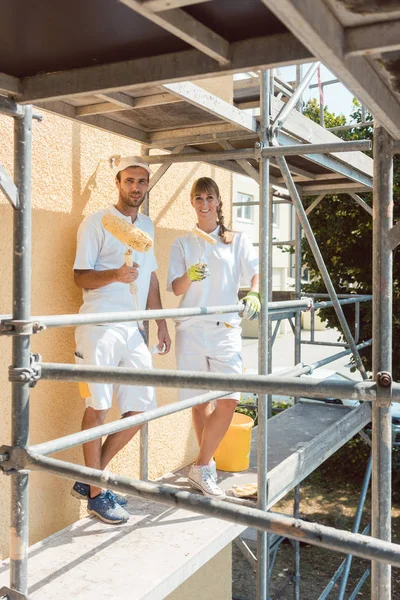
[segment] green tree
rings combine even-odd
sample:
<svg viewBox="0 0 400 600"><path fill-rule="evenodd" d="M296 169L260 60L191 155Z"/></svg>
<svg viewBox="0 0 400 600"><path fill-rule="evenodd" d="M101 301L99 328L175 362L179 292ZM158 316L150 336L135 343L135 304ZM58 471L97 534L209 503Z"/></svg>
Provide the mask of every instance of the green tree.
<svg viewBox="0 0 400 600"><path fill-rule="evenodd" d="M347 194L328 195L309 215L310 223L336 290L339 293L372 294L372 217ZM394 252L393 271L394 284L393 291L393 378L400 381L400 364L396 359L400 354L400 271L399 250ZM307 241L303 238L302 253L303 263L308 265L312 282L303 288L305 292L327 292ZM361 303L360 336L361 341L372 338L372 302ZM350 140L359 139L373 139L373 126L350 129L336 132L339 137ZM400 219L400 165L398 157L394 159L394 220ZM320 316L329 328L336 327L341 331L340 325L333 309L323 309ZM326 127L331 127L344 124L345 118L342 114L337 116L324 107ZM315 100L310 100L305 107L304 114L319 123L319 106ZM354 99L350 122L362 122L362 113L360 104ZM342 306L346 317L354 332L355 310L354 305ZM367 370L372 371L372 352L370 347L360 352ZM372 206L372 193L359 194L367 204ZM304 200L305 207L310 205L313 199L307 196ZM367 113L365 121L372 121L371 115Z"/></svg>

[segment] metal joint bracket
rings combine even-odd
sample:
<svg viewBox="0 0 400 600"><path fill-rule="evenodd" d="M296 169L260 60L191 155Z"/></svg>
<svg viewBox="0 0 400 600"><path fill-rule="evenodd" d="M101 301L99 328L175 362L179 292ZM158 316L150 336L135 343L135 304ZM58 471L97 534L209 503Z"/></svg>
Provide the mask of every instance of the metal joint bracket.
<svg viewBox="0 0 400 600"><path fill-rule="evenodd" d="M312 365L310 364L304 364L303 362L303 367L309 369L308 375L312 375L314 371L314 369Z"/></svg>
<svg viewBox="0 0 400 600"><path fill-rule="evenodd" d="M377 394L376 398L377 406L382 407L389 407L391 403L392 397L392 378L391 373L386 371L382 371L377 373L376 379L377 385Z"/></svg>
<svg viewBox="0 0 400 600"><path fill-rule="evenodd" d="M262 150L264 146L263 145L261 142L256 142L254 148L254 158L259 162L261 161L262 157Z"/></svg>
<svg viewBox="0 0 400 600"><path fill-rule="evenodd" d="M1 589L0 587L0 599L4 598L8 600L29 600L29 597L11 588L6 587L2 587Z"/></svg>
<svg viewBox="0 0 400 600"><path fill-rule="evenodd" d="M21 335L31 335L35 332L33 327L34 323L30 321L20 320L16 320L8 319L0 321L0 335L20 336Z"/></svg>
<svg viewBox="0 0 400 600"><path fill-rule="evenodd" d="M41 377L41 366L42 358L40 354L31 354L30 359L30 367L17 367L9 366L9 381L15 383L22 383L24 384L29 383L29 387L34 387Z"/></svg>
<svg viewBox="0 0 400 600"><path fill-rule="evenodd" d="M27 453L25 448L14 446L8 446L4 445L0 447L0 457L2 457L0 461L0 470L6 475L11 475L17 472L20 472L26 469L27 457Z"/></svg>

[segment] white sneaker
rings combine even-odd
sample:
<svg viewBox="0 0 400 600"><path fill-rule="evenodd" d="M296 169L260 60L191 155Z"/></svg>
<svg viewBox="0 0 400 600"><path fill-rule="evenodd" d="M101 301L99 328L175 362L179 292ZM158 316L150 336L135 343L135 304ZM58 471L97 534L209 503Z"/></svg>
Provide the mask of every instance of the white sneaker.
<svg viewBox="0 0 400 600"><path fill-rule="evenodd" d="M215 483L217 484L218 480L218 476L217 472L216 461L212 458L209 464L211 475Z"/></svg>
<svg viewBox="0 0 400 600"><path fill-rule="evenodd" d="M197 467L192 464L188 476L188 480L191 486L201 491L205 496L217 499L225 499L225 492L215 483L210 466Z"/></svg>

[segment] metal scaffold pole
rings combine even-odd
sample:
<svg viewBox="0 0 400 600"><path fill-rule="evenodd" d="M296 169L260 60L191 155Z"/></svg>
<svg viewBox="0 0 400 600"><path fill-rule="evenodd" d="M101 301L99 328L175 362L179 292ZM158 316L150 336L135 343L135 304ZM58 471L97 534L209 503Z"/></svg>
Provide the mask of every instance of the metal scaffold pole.
<svg viewBox="0 0 400 600"><path fill-rule="evenodd" d="M301 255L302 230L300 222L296 213L295 216L295 282L296 300L301 297L302 253ZM300 543L297 539L294 543L294 585L293 594L294 600L300 600L300 580L301 576L300 561ZM296 366L301 362L301 314L295 314L295 341L294 357ZM300 485L296 485L294 493L294 497L293 514L294 518L299 518L300 514L300 506L301 494ZM295 397L295 403L299 399Z"/></svg>
<svg viewBox="0 0 400 600"><path fill-rule="evenodd" d="M372 484L372 536L387 541L391 540L391 385L392 343L392 250L388 240L393 221L393 170L392 139L382 126L376 125L374 131L374 183L373 214L373 367L374 377L377 383L377 399L372 408L372 449L373 461ZM389 600L391 596L391 566L373 561L371 573L371 599L376 600Z"/></svg>
<svg viewBox="0 0 400 600"><path fill-rule="evenodd" d="M260 284L260 294L262 305L259 320L259 374L268 374L268 314L269 280L269 206L270 199L269 180L269 159L262 157L260 161L260 209L259 232ZM267 446L268 395L260 393L258 401L258 488L258 508L265 511L267 507L268 492L267 487ZM268 579L269 565L268 536L266 532L258 531L257 536L257 600L269 600L269 584ZM270 79L268 71L264 70L260 72L260 94L261 104L260 115L261 119L260 128L260 142L261 148L268 144L268 137L270 106Z"/></svg>
<svg viewBox="0 0 400 600"><path fill-rule="evenodd" d="M18 206L14 210L13 269L13 320L28 320L30 316L31 292L30 278L31 274L31 143L32 106L25 106L21 117L15 117L14 126L15 161L14 168L16 185L18 189ZM26 595L28 588L27 564L28 558L28 472L18 472L11 476L10 560L10 587ZM28 446L29 428L29 401L30 393L29 382L23 383L12 381L12 423L11 442L13 446L24 447ZM12 368L30 370L30 335L14 335L12 342Z"/></svg>

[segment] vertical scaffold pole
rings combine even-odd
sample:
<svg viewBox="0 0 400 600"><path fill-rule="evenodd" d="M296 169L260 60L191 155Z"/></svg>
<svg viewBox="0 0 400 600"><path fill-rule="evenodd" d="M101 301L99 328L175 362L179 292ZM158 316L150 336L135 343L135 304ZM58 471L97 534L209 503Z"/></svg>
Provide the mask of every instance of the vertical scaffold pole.
<svg viewBox="0 0 400 600"><path fill-rule="evenodd" d="M377 401L372 404L372 449L373 461L372 484L372 536L391 542L391 436L390 375L383 378L379 374L383 372L391 373L392 359L392 250L388 243L388 235L393 223L393 172L392 139L380 124L376 124L374 132L373 242L373 370L377 385ZM376 600L389 600L391 596L391 565L373 561L371 573L371 599Z"/></svg>
<svg viewBox="0 0 400 600"><path fill-rule="evenodd" d="M266 374L268 370L268 333L269 261L269 204L270 200L269 179L269 160L261 158L260 162L259 245L260 269L260 293L262 305L259 321L259 374ZM258 509L267 510L267 447L268 396L260 393L258 401L258 458L257 462L258 472ZM258 531L257 536L257 600L268 600L269 596L268 590L269 586L268 575L269 567L268 537L266 532ZM260 74L260 144L264 146L268 145L268 137L270 106L270 80L268 71L262 70Z"/></svg>
<svg viewBox="0 0 400 600"><path fill-rule="evenodd" d="M148 480L149 473L148 472L148 454L149 432L149 427L148 423L144 423L140 431L140 479L146 481ZM143 212L147 217L150 213L149 198L150 191L148 191L145 200L143 204ZM147 339L147 346L149 343L149 322L145 321L144 325ZM142 148L142 156L149 156L149 148Z"/></svg>
<svg viewBox="0 0 400 600"><path fill-rule="evenodd" d="M296 299L300 299L301 293L302 253L301 255L302 237L302 228L296 213L295 215L295 283ZM296 539L294 542L294 585L293 594L294 600L300 600L300 579L301 575L300 564L300 542ZM300 363L301 359L301 313L297 312L295 316L295 336L294 361L296 365ZM301 493L300 484L295 487L294 496L293 516L299 519L300 509L300 505ZM296 396L295 403L299 400ZM292 210L295 210L292 205Z"/></svg>
<svg viewBox="0 0 400 600"><path fill-rule="evenodd" d="M31 222L31 147L32 106L26 106L23 110L23 116L14 120L14 177L19 196L19 207L14 210L13 269L13 320L28 320L30 316L31 294ZM28 590L27 563L28 535L28 473L17 473L11 476L10 560L10 587L25 595ZM15 446L24 447L28 445L29 429L29 402L30 392L29 383L12 382L12 421L11 444ZM30 369L30 335L14 335L12 342L12 367Z"/></svg>

